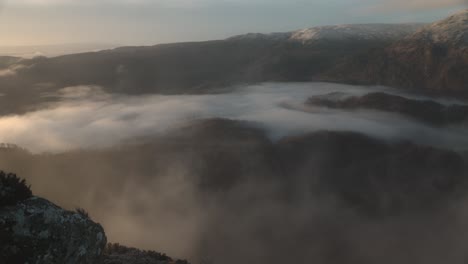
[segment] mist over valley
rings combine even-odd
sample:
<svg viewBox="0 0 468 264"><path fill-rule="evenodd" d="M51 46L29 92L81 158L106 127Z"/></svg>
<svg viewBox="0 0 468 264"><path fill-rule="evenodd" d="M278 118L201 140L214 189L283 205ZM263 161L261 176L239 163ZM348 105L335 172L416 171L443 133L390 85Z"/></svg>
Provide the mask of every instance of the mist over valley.
<svg viewBox="0 0 468 264"><path fill-rule="evenodd" d="M0 170L17 174L0 173L0 263L15 263L179 264L298 263L465 264L468 259L468 12L464 9L434 23L352 24L311 27L284 33L251 33L220 40L139 46L53 56L0 56Z"/></svg>

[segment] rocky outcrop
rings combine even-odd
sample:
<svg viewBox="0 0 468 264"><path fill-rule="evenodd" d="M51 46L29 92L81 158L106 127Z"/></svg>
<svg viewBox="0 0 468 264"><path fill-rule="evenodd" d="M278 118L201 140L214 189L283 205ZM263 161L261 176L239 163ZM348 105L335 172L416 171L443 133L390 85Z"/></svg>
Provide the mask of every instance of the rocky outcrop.
<svg viewBox="0 0 468 264"><path fill-rule="evenodd" d="M78 209L74 212L65 210L47 200L34 196L24 180L19 178L14 174L7 174L0 171L0 263L17 264L29 263L40 264L189 264L184 260L175 260L164 254L153 251L142 250L111 243L107 244L107 238L101 225L94 223L83 209Z"/></svg>
<svg viewBox="0 0 468 264"><path fill-rule="evenodd" d="M67 211L44 199L37 197L13 200L7 205L0 206L0 262L7 263L62 264L86 264L98 263L107 242L103 228L89 219L82 211L76 212ZM0 188L2 193L11 187L1 184Z"/></svg>

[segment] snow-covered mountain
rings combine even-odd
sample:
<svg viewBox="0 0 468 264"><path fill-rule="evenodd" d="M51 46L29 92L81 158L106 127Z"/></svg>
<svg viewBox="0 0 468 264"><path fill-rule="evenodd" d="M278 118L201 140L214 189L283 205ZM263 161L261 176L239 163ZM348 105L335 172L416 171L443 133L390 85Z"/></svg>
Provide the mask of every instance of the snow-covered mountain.
<svg viewBox="0 0 468 264"><path fill-rule="evenodd" d="M353 58L339 67L330 79L347 82L366 83L375 84L375 83L404 88L417 89L444 94L453 94L468 93L468 8L447 18L425 26L416 32L396 42L382 50L361 55Z"/></svg>
<svg viewBox="0 0 468 264"><path fill-rule="evenodd" d="M446 91L458 91L467 89L468 77L468 9L457 13L447 18L426 26L414 34L394 44L386 50L386 61L389 68L386 79L391 80L391 84L397 86L407 86L413 88L423 87L430 90Z"/></svg>
<svg viewBox="0 0 468 264"><path fill-rule="evenodd" d="M419 23L413 23L409 24L352 24L336 25L312 27L290 32L265 34L259 33L251 33L237 36L227 39L230 40L261 40L282 41L299 42L305 44L313 43L314 41L323 40L345 41L348 40L378 40L387 41L398 40L416 32L418 30L425 26L425 24Z"/></svg>
<svg viewBox="0 0 468 264"><path fill-rule="evenodd" d="M445 19L428 25L424 27L417 32L413 35L409 36L405 41L424 41L434 43L454 45L468 45L468 8Z"/></svg>
<svg viewBox="0 0 468 264"><path fill-rule="evenodd" d="M379 24L324 26L283 33L241 35L224 40L165 44L143 47L126 47L98 52L66 55L57 57L25 59L0 57L0 95L0 113L8 114L28 111L31 105L44 103L47 99L41 94L49 94L66 87L90 84L101 86L109 93L150 94L206 93L239 84L276 81L287 82L324 81L371 85L380 84L396 87L468 96L468 9L447 18L429 25L415 24Z"/></svg>
<svg viewBox="0 0 468 264"><path fill-rule="evenodd" d="M282 33L270 33L266 34L260 33L251 33L234 36L227 39L226 38L227 41L246 40L267 40L280 41L284 41L289 39L293 33L291 32L286 32Z"/></svg>
<svg viewBox="0 0 468 264"><path fill-rule="evenodd" d="M299 30L293 33L290 38L291 41L299 41L303 43L312 42L318 40L394 40L399 39L413 33L425 25L423 24L416 23L414 24L359 24L337 25L315 27Z"/></svg>

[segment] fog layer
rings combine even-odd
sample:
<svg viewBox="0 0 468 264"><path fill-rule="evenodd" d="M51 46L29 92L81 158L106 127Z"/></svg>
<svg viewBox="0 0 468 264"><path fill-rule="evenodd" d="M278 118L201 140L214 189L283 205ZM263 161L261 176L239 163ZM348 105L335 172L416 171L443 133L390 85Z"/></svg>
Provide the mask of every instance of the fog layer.
<svg viewBox="0 0 468 264"><path fill-rule="evenodd" d="M159 95L132 97L105 94L99 87L87 86L63 88L58 94L43 94L57 101L29 114L0 117L0 142L15 143L36 153L16 148L0 148L0 168L26 178L35 193L69 209L82 207L89 211L92 218L104 225L109 241L164 252L174 257L187 258L193 263L237 264L242 263L272 264L293 263L420 264L467 263L468 221L466 194L468 183L468 154L449 149L468 149L467 128L462 125L450 127L432 127L398 114L365 110L345 111L306 106L305 102L309 96L339 92L349 95L361 95L372 91L399 92L383 87L365 87L319 83L303 83L293 84L269 83L260 85L241 87L224 94L163 96ZM403 140L449 148L445 150L408 143ZM437 99L445 104L456 102L448 99ZM424 99L420 96L405 94L409 98ZM349 132L331 132L322 130L336 130Z"/></svg>
<svg viewBox="0 0 468 264"><path fill-rule="evenodd" d="M422 124L409 118L396 114L365 110L347 112L322 108L305 107L304 102L308 97L332 92L342 92L352 95L361 95L373 91L382 91L399 94L399 92L383 87L365 87L325 83L299 83L295 84L267 83L260 85L240 87L228 93L204 95L155 95L131 97L105 94L99 87L91 86L68 87L63 89L57 94L47 94L42 96L56 97L57 103L46 105L43 109L22 115L0 117L0 142L17 144L34 152L59 152L77 148L102 147L111 146L136 137L148 136L160 133L191 120L216 117L250 121L265 129L270 137L274 140L290 135L295 135L318 130L354 131L390 140L405 140L442 147L468 149L468 127L458 126L437 128ZM457 101L446 99L437 99L442 103L452 103ZM425 98L420 96L405 94L410 98Z"/></svg>

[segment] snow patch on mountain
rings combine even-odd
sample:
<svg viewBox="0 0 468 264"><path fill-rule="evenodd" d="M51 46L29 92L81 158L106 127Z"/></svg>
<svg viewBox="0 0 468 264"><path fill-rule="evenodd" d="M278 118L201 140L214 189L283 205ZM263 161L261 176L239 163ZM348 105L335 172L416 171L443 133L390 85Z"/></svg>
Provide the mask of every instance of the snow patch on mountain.
<svg viewBox="0 0 468 264"><path fill-rule="evenodd" d="M291 35L290 40L305 43L312 42L318 40L393 40L402 38L415 32L425 24L350 24L348 25L336 25L316 27L304 29L295 32Z"/></svg>
<svg viewBox="0 0 468 264"><path fill-rule="evenodd" d="M227 39L228 40L262 40L279 41L283 41L287 40L291 37L292 33L293 32L287 32L283 33L270 33L266 34L260 33L251 33L240 35L234 36Z"/></svg>
<svg viewBox="0 0 468 264"><path fill-rule="evenodd" d="M305 44L320 40L395 40L403 38L414 33L425 25L421 23L416 23L412 24L357 24L337 25L313 27L290 32L280 33L271 33L267 34L257 33L250 33L229 38L226 40L257 40L280 41L300 42Z"/></svg>

